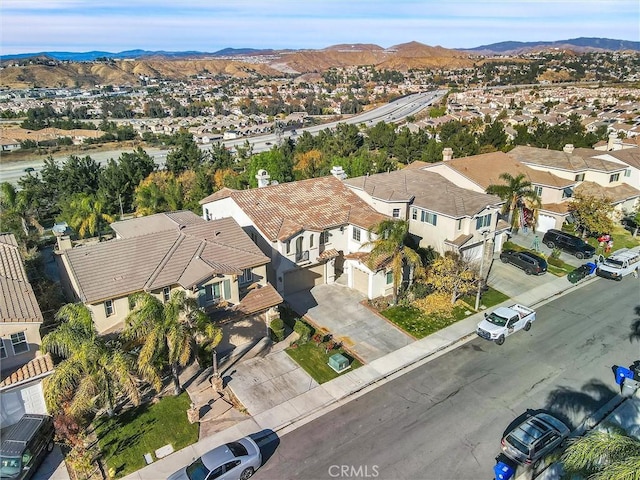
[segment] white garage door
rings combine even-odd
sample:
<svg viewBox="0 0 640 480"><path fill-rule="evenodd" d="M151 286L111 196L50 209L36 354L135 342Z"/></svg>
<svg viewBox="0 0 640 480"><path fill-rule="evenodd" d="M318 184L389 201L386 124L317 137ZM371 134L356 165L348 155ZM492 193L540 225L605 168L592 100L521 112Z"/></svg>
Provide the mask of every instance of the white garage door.
<svg viewBox="0 0 640 480"><path fill-rule="evenodd" d="M284 294L286 295L295 293L301 291L309 290L317 285L324 284L324 264L320 264L313 267L291 271L285 274L284 279Z"/></svg>
<svg viewBox="0 0 640 480"><path fill-rule="evenodd" d="M47 414L41 382L32 385L6 392L0 393L0 413L3 427L16 423L25 413Z"/></svg>
<svg viewBox="0 0 640 480"><path fill-rule="evenodd" d="M356 268L353 268L353 288L369 296L369 275L365 272Z"/></svg>
<svg viewBox="0 0 640 480"><path fill-rule="evenodd" d="M550 215L539 214L538 221L538 226L537 230L540 232L545 232L551 229L556 228L556 219Z"/></svg>

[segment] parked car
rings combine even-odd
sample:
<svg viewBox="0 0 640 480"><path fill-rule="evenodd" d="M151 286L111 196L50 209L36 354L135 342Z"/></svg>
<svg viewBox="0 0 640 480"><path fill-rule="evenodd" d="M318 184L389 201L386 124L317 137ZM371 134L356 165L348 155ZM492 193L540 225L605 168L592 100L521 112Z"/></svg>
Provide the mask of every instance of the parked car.
<svg viewBox="0 0 640 480"><path fill-rule="evenodd" d="M502 439L502 450L507 457L522 465L531 465L535 468L544 457L558 447L568 436L571 430L561 421L548 413L538 413L525 420Z"/></svg>
<svg viewBox="0 0 640 480"><path fill-rule="evenodd" d="M592 257L595 253L595 247L590 245L580 238L574 235L554 229L546 231L542 241L546 246L552 249L556 247L573 255L579 259L587 259Z"/></svg>
<svg viewBox="0 0 640 480"><path fill-rule="evenodd" d="M510 263L524 270L527 275L541 275L547 272L547 263L545 259L539 256L529 252L520 252L512 250L506 250L500 253L500 260L504 263Z"/></svg>
<svg viewBox="0 0 640 480"><path fill-rule="evenodd" d="M201 456L189 465L168 476L168 480L212 480L216 479L225 480L248 480L262 464L262 459L260 449L253 439L245 437L239 440L217 447Z"/></svg>
<svg viewBox="0 0 640 480"><path fill-rule="evenodd" d="M18 422L8 428L7 432L3 436L0 448L0 479L25 480L31 478L35 473L47 454L54 449L54 436L55 432L52 417L38 414L24 414Z"/></svg>
<svg viewBox="0 0 640 480"><path fill-rule="evenodd" d="M499 307L490 313L484 312L484 318L477 326L476 332L478 336L487 340L493 341L498 345L502 345L506 337L520 330L529 331L533 322L536 320L536 312L530 308L519 304L515 304L508 307Z"/></svg>
<svg viewBox="0 0 640 480"><path fill-rule="evenodd" d="M569 273L567 277L570 282L574 284L590 275L594 274L598 264L589 262L582 265L578 267Z"/></svg>
<svg viewBox="0 0 640 480"><path fill-rule="evenodd" d="M631 274L637 277L640 270L640 250L620 249L612 255L604 260L597 268L596 273L598 276L621 281L624 276Z"/></svg>

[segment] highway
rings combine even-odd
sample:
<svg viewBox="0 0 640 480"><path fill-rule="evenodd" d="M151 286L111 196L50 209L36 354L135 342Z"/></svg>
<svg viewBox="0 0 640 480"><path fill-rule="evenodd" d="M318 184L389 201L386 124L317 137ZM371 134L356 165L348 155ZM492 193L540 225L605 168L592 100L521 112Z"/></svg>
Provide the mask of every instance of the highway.
<svg viewBox="0 0 640 480"><path fill-rule="evenodd" d="M294 138L306 131L314 135L325 129L334 128L339 123L362 125L370 127L380 122L393 123L400 123L409 116L415 115L424 109L437 102L447 93L445 89L431 92L412 94L358 115L339 121L297 129L294 134L291 130L283 132L281 139ZM25 160L0 163L0 181L7 182L17 185L18 179L26 174L24 169L33 169L34 173L42 169L44 162L42 158L32 160ZM233 149L242 146L248 141L255 153L269 150L279 142L277 136L273 133L265 135L225 140L221 142L226 148ZM122 153L132 151L132 149L118 149L120 150L87 152L78 150L77 155L84 156L89 155L100 164L104 164L112 158L117 160ZM145 148L148 154L152 156L159 168L163 168L166 160L167 151L156 148ZM57 162L63 162L69 157L68 153L63 156L53 156ZM207 151L211 150L211 145L200 145L201 149Z"/></svg>
<svg viewBox="0 0 640 480"><path fill-rule="evenodd" d="M629 276L620 283L599 279L537 309L538 319L531 330L514 335L502 346L477 338L415 369L279 438L270 448L275 450L266 463L255 475L256 479L288 479L377 478L383 480L470 480L494 478L492 469L500 452L500 439L512 424L529 410L549 410L574 428L587 416L596 411L619 391L612 370L613 365L629 365L640 358L640 339L630 340L634 321L639 320L640 296L638 292L638 280ZM360 472L342 476L340 472Z"/></svg>

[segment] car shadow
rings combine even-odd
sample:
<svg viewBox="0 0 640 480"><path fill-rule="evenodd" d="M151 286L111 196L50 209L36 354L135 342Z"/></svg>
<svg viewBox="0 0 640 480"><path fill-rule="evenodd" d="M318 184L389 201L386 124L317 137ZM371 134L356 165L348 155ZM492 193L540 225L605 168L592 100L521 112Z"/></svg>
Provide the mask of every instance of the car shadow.
<svg viewBox="0 0 640 480"><path fill-rule="evenodd" d="M260 449L262 457L262 465L263 467L274 454L280 444L280 438L272 429L264 429L262 431L249 435L258 445Z"/></svg>

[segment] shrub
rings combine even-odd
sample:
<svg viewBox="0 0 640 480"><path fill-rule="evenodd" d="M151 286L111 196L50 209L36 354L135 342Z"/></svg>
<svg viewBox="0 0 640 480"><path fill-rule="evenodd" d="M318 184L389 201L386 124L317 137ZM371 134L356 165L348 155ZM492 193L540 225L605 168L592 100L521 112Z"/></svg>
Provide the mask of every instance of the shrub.
<svg viewBox="0 0 640 480"><path fill-rule="evenodd" d="M424 283L415 282L410 286L409 292L415 300L424 298L432 292L431 288L428 284Z"/></svg>
<svg viewBox="0 0 640 480"><path fill-rule="evenodd" d="M286 326L293 330L295 323L299 320L299 316L289 307L284 305L279 306L279 311L280 317L283 321Z"/></svg>
<svg viewBox="0 0 640 480"><path fill-rule="evenodd" d="M547 259L548 264L558 267L562 267L564 264L564 262L560 259L556 257L550 256Z"/></svg>
<svg viewBox="0 0 640 480"><path fill-rule="evenodd" d="M525 249L519 245L515 243L510 241L507 241L503 243L503 251L506 250L522 251Z"/></svg>
<svg viewBox="0 0 640 480"><path fill-rule="evenodd" d="M274 341L278 342L283 340L285 336L284 326L284 322L279 318L274 318L270 323L270 330L272 338Z"/></svg>
<svg viewBox="0 0 640 480"><path fill-rule="evenodd" d="M299 336L301 342L307 342L311 336L312 332L311 327L302 320L297 320L294 326L294 330Z"/></svg>
<svg viewBox="0 0 640 480"><path fill-rule="evenodd" d="M552 250L552 251L549 258L559 259L561 252L560 248L556 247Z"/></svg>

